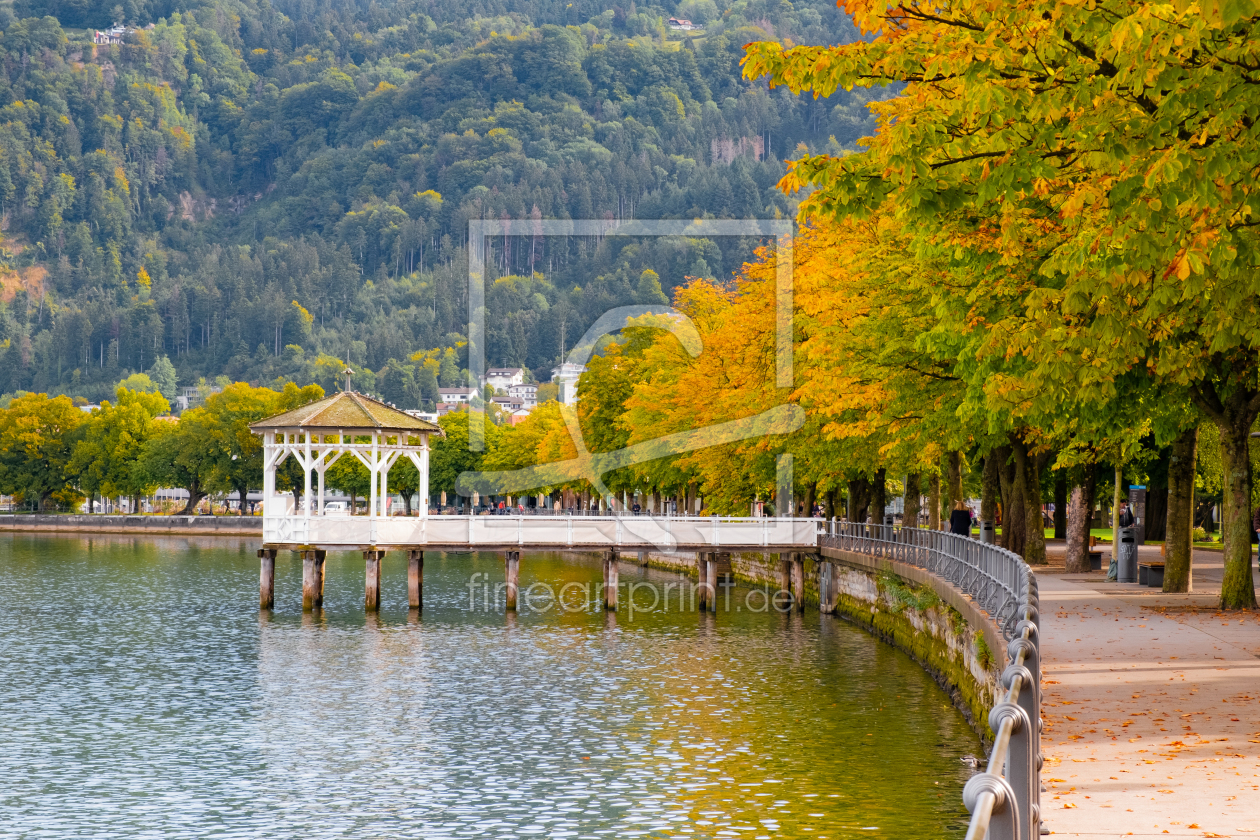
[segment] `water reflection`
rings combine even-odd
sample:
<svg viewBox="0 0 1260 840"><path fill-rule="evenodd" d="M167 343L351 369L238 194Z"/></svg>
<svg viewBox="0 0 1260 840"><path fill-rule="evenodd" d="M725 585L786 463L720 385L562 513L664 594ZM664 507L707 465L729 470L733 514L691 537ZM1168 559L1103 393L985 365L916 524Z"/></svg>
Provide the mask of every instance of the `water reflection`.
<svg viewBox="0 0 1260 840"><path fill-rule="evenodd" d="M20 535L0 541L0 722L7 736L0 740L0 836L31 837L730 837L963 836L960 756L979 747L943 694L910 659L841 622L817 616L741 610L742 587L712 615L664 604L654 611L624 609L626 585L684 583L678 576L622 564L623 610L541 610L470 609L468 581L477 572L501 583L503 558L492 555L428 555L423 615L407 608L405 556L386 556L380 614L364 615L362 555L329 554L324 610L301 613L300 560L282 554L276 561L276 611L257 611L257 563L250 540L56 539ZM599 586L599 562L592 557L525 555L521 562L522 593L533 584Z"/></svg>

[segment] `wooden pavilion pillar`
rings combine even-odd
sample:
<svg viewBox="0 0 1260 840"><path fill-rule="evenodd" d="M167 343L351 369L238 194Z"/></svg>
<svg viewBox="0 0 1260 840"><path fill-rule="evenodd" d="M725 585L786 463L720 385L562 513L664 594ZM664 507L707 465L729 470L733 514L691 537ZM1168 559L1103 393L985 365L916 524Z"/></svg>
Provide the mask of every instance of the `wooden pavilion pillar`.
<svg viewBox="0 0 1260 840"><path fill-rule="evenodd" d="M518 595L519 565L520 551L505 551L505 560L506 600L505 610L509 612L517 611Z"/></svg>
<svg viewBox="0 0 1260 840"><path fill-rule="evenodd" d="M412 550L407 551L408 561L408 596L409 608L422 612L423 573L424 554L422 550Z"/></svg>
<svg viewBox="0 0 1260 840"><path fill-rule="evenodd" d="M260 559L260 609L274 609L274 584L275 562L278 550L271 548L259 549L257 555Z"/></svg>
<svg viewBox="0 0 1260 840"><path fill-rule="evenodd" d="M378 611L380 606L381 574L381 564L386 552L372 549L363 551L365 563L365 609L370 612Z"/></svg>
<svg viewBox="0 0 1260 840"><path fill-rule="evenodd" d="M326 556L326 551L308 548L301 551L303 566L303 594L302 603L303 611L310 611L316 609L322 609L324 590L324 567Z"/></svg>

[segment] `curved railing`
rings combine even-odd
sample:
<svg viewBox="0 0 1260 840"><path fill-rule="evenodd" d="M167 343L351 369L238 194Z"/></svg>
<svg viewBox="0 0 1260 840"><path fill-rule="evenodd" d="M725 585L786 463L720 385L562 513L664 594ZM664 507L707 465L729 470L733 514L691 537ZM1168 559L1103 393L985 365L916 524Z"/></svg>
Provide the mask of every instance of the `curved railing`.
<svg viewBox="0 0 1260 840"><path fill-rule="evenodd" d="M967 536L931 530L832 521L820 539L820 546L898 561L924 569L944 579L978 603L996 623L1007 643L1008 664L1000 678L1007 693L991 710L988 723L996 736L985 771L972 776L963 790L964 803L973 816L965 840L1033 840L1040 835L1041 752L1040 681L1037 578L1018 555L997 546L979 542Z"/></svg>

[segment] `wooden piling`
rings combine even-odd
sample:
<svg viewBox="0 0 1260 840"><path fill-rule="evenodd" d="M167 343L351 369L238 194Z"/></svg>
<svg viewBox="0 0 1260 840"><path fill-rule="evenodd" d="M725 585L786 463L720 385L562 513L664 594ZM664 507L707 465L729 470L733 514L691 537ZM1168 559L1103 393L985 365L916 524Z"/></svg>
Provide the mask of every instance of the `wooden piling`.
<svg viewBox="0 0 1260 840"><path fill-rule="evenodd" d="M422 611L423 574L424 554L423 550L408 550L408 595L409 607L418 611Z"/></svg>
<svg viewBox="0 0 1260 840"><path fill-rule="evenodd" d="M315 550L318 599L318 606L322 609L325 591L325 565L327 550Z"/></svg>
<svg viewBox="0 0 1260 840"><path fill-rule="evenodd" d="M260 609L274 609L274 584L275 562L278 549L259 549L257 555L260 559Z"/></svg>
<svg viewBox="0 0 1260 840"><path fill-rule="evenodd" d="M789 552L784 552L779 555L779 592L790 594L792 589L791 572L791 560L792 554Z"/></svg>
<svg viewBox="0 0 1260 840"><path fill-rule="evenodd" d="M792 595L795 608L798 613L804 613L804 555L799 552L791 552Z"/></svg>
<svg viewBox="0 0 1260 840"><path fill-rule="evenodd" d="M505 558L506 602L505 609L510 612L515 612L517 608L519 585L519 565L520 551L506 551Z"/></svg>
<svg viewBox="0 0 1260 840"><path fill-rule="evenodd" d="M306 549L301 551L303 566L303 585L302 606L304 612L322 608L323 599L324 567L326 552L317 550Z"/></svg>
<svg viewBox="0 0 1260 840"><path fill-rule="evenodd" d="M717 593L716 589L717 579L717 554L713 552L707 553L706 574L706 578L707 588L709 596L708 601L708 611L715 614L717 610Z"/></svg>
<svg viewBox="0 0 1260 840"><path fill-rule="evenodd" d="M835 567L830 560L822 560L818 565L819 597L820 611L824 614L834 614L835 596L835 581L834 577Z"/></svg>
<svg viewBox="0 0 1260 840"><path fill-rule="evenodd" d="M707 587L709 559L708 552L697 552L697 561L698 578L697 587L697 608L699 612L705 612L708 608L708 603L711 598L712 591Z"/></svg>
<svg viewBox="0 0 1260 840"><path fill-rule="evenodd" d="M385 551L373 550L365 550L363 554L365 562L365 609L370 612L379 611L380 601L381 577L381 562L385 555Z"/></svg>
<svg viewBox="0 0 1260 840"><path fill-rule="evenodd" d="M616 611L618 607L618 596L619 578L618 557L615 550L604 551L603 558L603 564L604 606L605 610Z"/></svg>

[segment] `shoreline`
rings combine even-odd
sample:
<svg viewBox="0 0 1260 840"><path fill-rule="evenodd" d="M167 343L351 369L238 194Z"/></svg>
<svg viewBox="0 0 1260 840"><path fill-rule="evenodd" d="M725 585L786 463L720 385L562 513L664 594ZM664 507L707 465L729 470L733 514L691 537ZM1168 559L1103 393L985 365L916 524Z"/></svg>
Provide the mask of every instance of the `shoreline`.
<svg viewBox="0 0 1260 840"><path fill-rule="evenodd" d="M164 535L212 535L262 537L262 517L210 516L81 514L0 514L0 531L47 533L145 534Z"/></svg>

